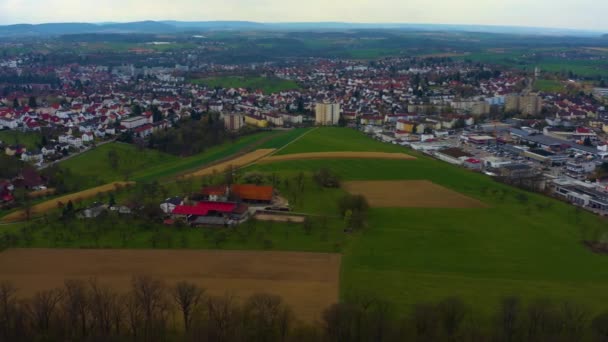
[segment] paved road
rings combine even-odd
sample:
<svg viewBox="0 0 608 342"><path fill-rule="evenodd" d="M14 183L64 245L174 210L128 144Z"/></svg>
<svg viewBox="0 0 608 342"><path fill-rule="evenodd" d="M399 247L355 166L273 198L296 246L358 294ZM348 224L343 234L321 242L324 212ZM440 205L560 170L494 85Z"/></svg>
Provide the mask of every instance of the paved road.
<svg viewBox="0 0 608 342"><path fill-rule="evenodd" d="M94 147L92 146L78 152L69 155L61 159L54 161L50 163L43 164L42 166L38 167L38 170L42 170L48 167L75 157L87 152L104 145L110 143L114 142L118 139L117 138L107 141L105 141L95 145Z"/></svg>

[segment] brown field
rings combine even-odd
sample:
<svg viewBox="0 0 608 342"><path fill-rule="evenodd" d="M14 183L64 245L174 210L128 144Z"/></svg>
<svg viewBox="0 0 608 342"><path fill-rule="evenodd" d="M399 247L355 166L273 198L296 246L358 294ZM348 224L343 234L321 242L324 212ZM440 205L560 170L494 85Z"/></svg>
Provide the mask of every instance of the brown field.
<svg viewBox="0 0 608 342"><path fill-rule="evenodd" d="M352 194L356 194L365 195L371 207L399 207L430 208L475 208L486 207L486 205L479 201L443 187L428 181L360 181L344 182L343 187Z"/></svg>
<svg viewBox="0 0 608 342"><path fill-rule="evenodd" d="M286 215L274 214L256 214L255 217L256 220L264 221L279 222L287 222L302 223L305 221L305 217L303 216Z"/></svg>
<svg viewBox="0 0 608 342"><path fill-rule="evenodd" d="M291 305L298 318L309 321L318 320L324 308L338 301L339 289L339 273L341 258L339 254L281 252L200 251L188 250L175 251L163 250L71 250L49 249L10 249L0 254L0 281L9 280L17 286L21 296L27 297L40 290L61 287L65 279L89 279L93 277L119 291L128 291L133 275L144 275L160 278L168 285L185 280L195 283L204 288L211 294L218 295L230 294L242 299L256 293L264 292L279 295Z"/></svg>
<svg viewBox="0 0 608 342"><path fill-rule="evenodd" d="M61 204L66 205L70 200L74 203L78 203L83 200L94 197L99 193L106 193L114 191L119 187L122 187L135 184L134 182L114 182L108 184L60 197L32 206L31 211L31 216L33 217L58 208ZM2 222L14 222L24 220L26 219L26 214L24 210L21 210L10 214L2 218Z"/></svg>
<svg viewBox="0 0 608 342"><path fill-rule="evenodd" d="M222 173L230 166L235 168L239 168L250 164L255 162L268 155L275 151L275 149L259 149L254 151L233 159L192 172L185 175L181 176L181 178L186 178L207 176L216 173Z"/></svg>
<svg viewBox="0 0 608 342"><path fill-rule="evenodd" d="M364 152L316 152L312 153L305 153L284 155L272 156L264 158L259 161L261 163L269 163L286 161L301 160L326 159L383 159L406 160L411 160L416 159L415 157L401 153Z"/></svg>

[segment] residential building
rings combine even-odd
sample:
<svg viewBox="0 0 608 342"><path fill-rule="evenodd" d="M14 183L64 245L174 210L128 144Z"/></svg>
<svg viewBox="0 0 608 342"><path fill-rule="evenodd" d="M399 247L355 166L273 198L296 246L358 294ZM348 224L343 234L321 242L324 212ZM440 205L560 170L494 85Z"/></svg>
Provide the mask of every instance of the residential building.
<svg viewBox="0 0 608 342"><path fill-rule="evenodd" d="M224 125L227 130L232 131L238 131L245 126L245 119L244 115L240 114L236 114L232 113L233 114L225 114L224 117Z"/></svg>
<svg viewBox="0 0 608 342"><path fill-rule="evenodd" d="M246 115L245 118L245 123L254 126L261 128L265 128L268 127L268 122L264 117L256 115Z"/></svg>
<svg viewBox="0 0 608 342"><path fill-rule="evenodd" d="M141 126L145 125L149 123L149 119L144 116L139 116L131 118L125 119L121 121L121 125L125 127L127 129L134 129Z"/></svg>
<svg viewBox="0 0 608 342"><path fill-rule="evenodd" d="M318 125L338 125L340 118L340 114L341 108L339 103L316 103L315 110L316 114L315 119L316 117L315 123Z"/></svg>

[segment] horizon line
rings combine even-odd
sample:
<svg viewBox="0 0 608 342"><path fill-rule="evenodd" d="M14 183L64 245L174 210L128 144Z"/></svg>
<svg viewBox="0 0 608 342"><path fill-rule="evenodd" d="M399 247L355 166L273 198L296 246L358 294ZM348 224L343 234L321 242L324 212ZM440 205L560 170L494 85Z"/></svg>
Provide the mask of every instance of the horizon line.
<svg viewBox="0 0 608 342"><path fill-rule="evenodd" d="M45 22L34 23L28 22L20 22L8 24L0 23L0 27L23 25L30 25L69 24L85 24L100 25L123 24L149 22L163 23L170 22L193 23L206 23L239 22L265 25L312 24L331 24L354 25L367 25L371 26L396 25L411 25L434 26L466 26L477 27L500 28L535 29L550 30L575 31L593 33L608 33L608 29L573 28L563 27L554 27L532 26L509 24L481 24L469 23L465 24L459 23L435 23L423 22L419 23L415 22L362 22L340 21L259 21L238 19L232 20L228 19L210 20L201 20L155 19L144 19L142 20L120 21L102 21L98 22L88 21L67 21Z"/></svg>

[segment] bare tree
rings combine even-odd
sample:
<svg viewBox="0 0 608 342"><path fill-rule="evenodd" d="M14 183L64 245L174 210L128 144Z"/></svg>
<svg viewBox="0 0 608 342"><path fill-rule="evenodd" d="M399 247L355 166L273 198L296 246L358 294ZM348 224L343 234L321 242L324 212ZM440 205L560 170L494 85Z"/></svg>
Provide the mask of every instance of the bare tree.
<svg viewBox="0 0 608 342"><path fill-rule="evenodd" d="M454 297L446 299L439 303L438 309L442 326L448 340L452 341L456 339L460 331L463 322L467 314L468 309L461 299Z"/></svg>
<svg viewBox="0 0 608 342"><path fill-rule="evenodd" d="M608 342L608 311L595 317L592 322L591 326L597 340L603 342Z"/></svg>
<svg viewBox="0 0 608 342"><path fill-rule="evenodd" d="M57 313L57 309L58 305L62 299L63 293L59 289L48 290L37 292L29 302L27 308L32 319L35 328L39 333L46 334L49 330L52 320Z"/></svg>
<svg viewBox="0 0 608 342"><path fill-rule="evenodd" d="M68 326L67 332L72 332L73 337L77 337L77 332L80 332L80 336L83 340L88 334L88 327L90 314L89 309L89 296L87 286L85 282L81 280L66 280L63 301L63 310L67 319L65 322Z"/></svg>
<svg viewBox="0 0 608 342"><path fill-rule="evenodd" d="M499 330L501 334L502 339L508 342L513 341L516 337L521 318L521 303L519 298L515 297L507 297L502 299L500 309L498 316L498 320Z"/></svg>
<svg viewBox="0 0 608 342"><path fill-rule="evenodd" d="M208 340L220 342L228 341L232 341L236 339L237 333L236 329L239 315L239 310L234 296L226 295L221 297L210 297L207 302L207 306Z"/></svg>
<svg viewBox="0 0 608 342"><path fill-rule="evenodd" d="M102 285L95 279L91 279L89 282L90 289L89 296L89 300L91 319L91 325L94 330L95 335L99 337L107 337L112 333L113 317L117 309L119 310L119 316L122 316L121 307L119 300L119 296L108 287ZM117 326L116 333L119 333L119 326Z"/></svg>
<svg viewBox="0 0 608 342"><path fill-rule="evenodd" d="M563 334L566 340L575 342L582 340L589 320L589 312L586 307L566 300L561 306L561 315L563 322L564 334Z"/></svg>
<svg viewBox="0 0 608 342"><path fill-rule="evenodd" d="M16 297L17 289L12 283L5 281L0 284L0 331L2 340L7 340L11 337L14 324L14 316L17 309L17 301Z"/></svg>
<svg viewBox="0 0 608 342"><path fill-rule="evenodd" d="M176 284L172 291L172 296L174 301L181 311L186 332L189 332L191 327L193 310L194 312L202 302L204 297L205 291L196 285L188 282L183 281Z"/></svg>
<svg viewBox="0 0 608 342"><path fill-rule="evenodd" d="M163 283L159 280L146 276L138 276L133 278L132 285L132 292L135 308L139 308L143 315L144 331L144 339L147 340L152 336L164 333L168 312L168 305L165 294Z"/></svg>
<svg viewBox="0 0 608 342"><path fill-rule="evenodd" d="M421 341L432 341L436 339L439 322L439 313L437 308L435 305L428 303L422 303L414 306L412 317L413 324L417 339Z"/></svg>
<svg viewBox="0 0 608 342"><path fill-rule="evenodd" d="M267 294L253 294L246 302L244 306L243 319L245 324L246 338L249 341L282 341L286 339L292 320L292 312L279 296Z"/></svg>

